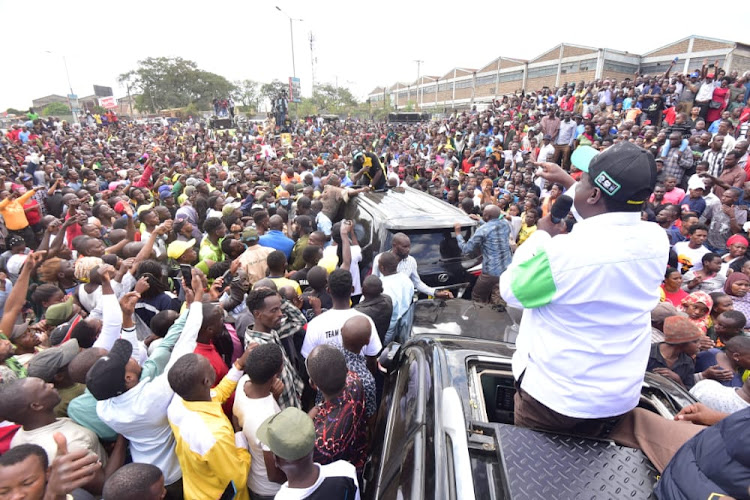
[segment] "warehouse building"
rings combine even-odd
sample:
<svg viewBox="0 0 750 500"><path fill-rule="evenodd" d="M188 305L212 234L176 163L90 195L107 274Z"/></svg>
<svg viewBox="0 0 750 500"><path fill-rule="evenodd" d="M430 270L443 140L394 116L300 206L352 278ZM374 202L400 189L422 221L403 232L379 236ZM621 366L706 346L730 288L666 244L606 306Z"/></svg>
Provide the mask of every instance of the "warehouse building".
<svg viewBox="0 0 750 500"><path fill-rule="evenodd" d="M530 60L500 56L480 69L454 68L440 77L424 76L417 81L375 88L367 97L373 107L382 107L388 103L392 109L424 109L467 108L474 104L487 103L499 97L524 90L533 91L547 87L551 88L574 82L613 78L619 80L633 78L635 73L656 75L665 72L672 60L677 59L676 70L685 73L700 68L705 57L713 63L716 59L727 72L736 71L741 73L750 69L750 45L693 35L641 55L607 48L597 48L563 43Z"/></svg>

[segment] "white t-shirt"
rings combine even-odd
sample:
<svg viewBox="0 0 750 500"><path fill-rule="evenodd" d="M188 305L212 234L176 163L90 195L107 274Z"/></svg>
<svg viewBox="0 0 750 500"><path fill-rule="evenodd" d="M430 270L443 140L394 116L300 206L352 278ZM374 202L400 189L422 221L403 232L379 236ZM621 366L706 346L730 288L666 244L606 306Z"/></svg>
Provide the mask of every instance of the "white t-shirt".
<svg viewBox="0 0 750 500"><path fill-rule="evenodd" d="M352 295L359 295L362 293L361 286L361 282L359 264L362 260L362 251L360 245L350 245L351 257L351 262L349 270L352 276L353 286L353 290ZM330 245L324 249L323 258L327 258L336 257L337 253L337 246Z"/></svg>
<svg viewBox="0 0 750 500"><path fill-rule="evenodd" d="M105 467L108 456L95 433L87 428L80 426L68 418L58 418L54 423L29 431L20 428L14 436L11 442L11 448L24 444L35 444L43 448L47 454L49 463L53 462L57 452L57 445L53 437L54 432L58 432L64 435L67 441L68 450L86 449L96 454Z"/></svg>
<svg viewBox="0 0 750 500"><path fill-rule="evenodd" d="M679 260L680 256L685 256L692 264L691 270L696 271L702 270L703 266L701 259L706 253L710 253L710 250L703 245L696 249L690 248L689 245L689 241L684 241L674 244L674 250L678 257ZM682 271L683 264L680 262L678 265L678 270Z"/></svg>
<svg viewBox="0 0 750 500"><path fill-rule="evenodd" d="M368 319L371 326L371 331L370 342L363 349L361 354L368 356L374 356L378 354L382 348L382 344L373 321L366 315L354 309L330 309L315 318L308 323L303 345L301 349L301 353L303 357L307 358L312 350L317 346L326 343L342 347L342 343L340 331L343 325L351 318L357 316L362 316Z"/></svg>
<svg viewBox="0 0 750 500"><path fill-rule="evenodd" d="M272 395L259 399L249 399L245 393L244 386L249 380L249 376L245 375L238 381L233 407L233 412L242 428L242 432L247 440L251 457L251 463L248 475L248 486L251 491L259 495L268 496L275 495L281 485L270 481L267 476L267 470L265 466L263 451L264 447L256 435L257 430L267 418L280 412L280 408Z"/></svg>
<svg viewBox="0 0 750 500"><path fill-rule="evenodd" d="M690 393L702 403L715 410L727 413L733 413L746 408L750 406L750 404L739 396L735 387L727 387L714 380L705 379L698 382L691 388Z"/></svg>
<svg viewBox="0 0 750 500"><path fill-rule="evenodd" d="M339 460L330 464L324 465L316 464L320 472L317 481L311 486L307 488L290 488L287 481L281 487L274 500L298 500L305 499L315 493L315 498L320 498L360 500L360 496L355 467L346 461Z"/></svg>

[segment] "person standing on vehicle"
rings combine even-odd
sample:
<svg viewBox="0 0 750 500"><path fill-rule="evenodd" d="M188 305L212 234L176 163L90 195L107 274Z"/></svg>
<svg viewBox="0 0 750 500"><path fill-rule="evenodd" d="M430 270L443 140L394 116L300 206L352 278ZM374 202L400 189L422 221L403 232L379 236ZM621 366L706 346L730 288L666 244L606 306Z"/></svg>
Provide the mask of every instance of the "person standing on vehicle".
<svg viewBox="0 0 750 500"><path fill-rule="evenodd" d="M398 272L408 275L418 292L438 298L453 298L451 291L446 289L442 290L438 290L425 284L421 279L418 273L418 269L416 259L409 255L411 246L410 238L405 233L396 233L392 239L392 248L390 252L396 255L399 259L398 268ZM380 255L379 253L373 260L372 269L372 274L381 278L378 262Z"/></svg>
<svg viewBox="0 0 750 500"><path fill-rule="evenodd" d="M581 219L570 234L565 234L565 223L553 223L550 216L540 219L537 230L516 253L510 266L500 277L500 293L509 306L525 309L513 358L513 372L518 388L515 398L515 424L543 430L605 437L622 417L637 406L650 350L650 312L659 302L659 290L669 253L669 242L660 227L640 220L640 212L655 186L657 172L654 158L650 153L628 142L622 142L575 165L584 172L577 185L554 164L541 164L549 181L560 181L574 192L574 207Z"/></svg>
<svg viewBox="0 0 750 500"><path fill-rule="evenodd" d="M482 273L477 279L472 292L472 300L483 303L500 304L501 300L499 289L499 278L511 262L511 253L509 241L510 225L507 221L501 218L501 212L499 207L495 205L489 205L484 208L483 217L485 224L479 227L469 240L465 241L461 231L461 224L455 223L454 228L458 245L463 253L470 253L480 246L483 256L482 267Z"/></svg>

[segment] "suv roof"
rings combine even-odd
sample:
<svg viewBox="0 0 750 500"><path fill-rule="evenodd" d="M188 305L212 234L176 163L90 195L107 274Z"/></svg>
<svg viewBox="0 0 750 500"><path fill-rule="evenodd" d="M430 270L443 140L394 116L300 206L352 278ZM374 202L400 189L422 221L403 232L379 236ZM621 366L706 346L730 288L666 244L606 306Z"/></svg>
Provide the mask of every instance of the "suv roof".
<svg viewBox="0 0 750 500"><path fill-rule="evenodd" d="M364 193L355 198L360 205L367 208L368 212L382 220L386 228L390 230L412 230L442 228L453 228L454 223L459 223L464 227L478 224L461 210L447 203L421 191L408 187L404 187L375 192Z"/></svg>

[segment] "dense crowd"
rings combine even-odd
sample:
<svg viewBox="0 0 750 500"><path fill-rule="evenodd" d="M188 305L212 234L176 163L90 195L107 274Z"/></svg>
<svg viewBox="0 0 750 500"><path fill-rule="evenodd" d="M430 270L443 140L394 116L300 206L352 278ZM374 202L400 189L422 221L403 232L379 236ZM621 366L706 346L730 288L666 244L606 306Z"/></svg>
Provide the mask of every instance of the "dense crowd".
<svg viewBox="0 0 750 500"><path fill-rule="evenodd" d="M481 248L484 264L472 298L504 308L497 280L571 184L546 174L554 162L579 181L584 160L626 141L652 153L658 167L657 183L640 216L663 229L670 241L670 262L664 262L663 300L652 313L653 333L648 369L686 387L706 406L728 414L750 406L750 342L743 331L750 326L750 257L747 237L750 184L747 180L750 78L705 65L697 72L586 82L503 97L482 110L453 111L428 123L396 124L351 119L332 121L317 117L291 121L284 98L267 120L219 133L197 119L157 125L87 114L78 124L30 114L2 134L0 145L0 377L0 493L27 489L30 498L54 497L155 498L289 498L357 496L383 386L376 356L389 341L407 339L414 294L450 298L452 293L422 283L407 234L394 234L391 250L376 257L371 268L364 266L354 222L341 218L347 202L369 190L415 188L458 207L481 223L470 239L455 228L460 249L466 253ZM216 102L216 110L233 114L233 103ZM566 217L565 232L576 232L573 214Z"/></svg>

